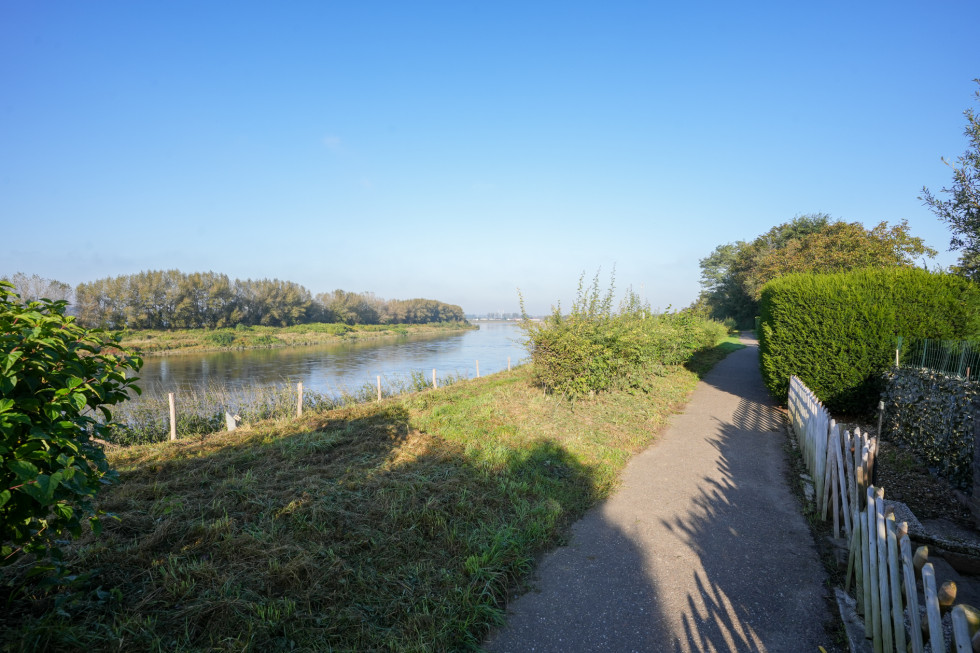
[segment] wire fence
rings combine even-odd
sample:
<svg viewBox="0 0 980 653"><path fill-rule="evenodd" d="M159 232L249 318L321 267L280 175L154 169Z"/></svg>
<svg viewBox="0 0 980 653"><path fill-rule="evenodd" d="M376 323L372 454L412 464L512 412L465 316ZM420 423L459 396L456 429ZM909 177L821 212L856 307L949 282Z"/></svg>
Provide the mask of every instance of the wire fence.
<svg viewBox="0 0 980 653"><path fill-rule="evenodd" d="M975 376L980 368L980 342L963 340L945 340L904 338L899 336L896 343L896 362L898 366L930 369L947 375L968 378Z"/></svg>
<svg viewBox="0 0 980 653"><path fill-rule="evenodd" d="M411 370L409 377L376 376L376 383L367 382L355 387L340 387L331 392L304 391L302 383L283 382L266 386L235 388L216 383L195 387L174 388L157 385L143 395L136 395L113 411L112 427L107 441L124 446L172 440L190 435L202 436L224 430L234 430L240 422L247 424L269 419L302 416L304 410L322 411L430 389L442 388L471 378L470 372L457 370L439 375L433 368L431 378L424 369ZM479 360L475 360L475 378L481 377ZM511 358L507 357L507 371L512 370Z"/></svg>

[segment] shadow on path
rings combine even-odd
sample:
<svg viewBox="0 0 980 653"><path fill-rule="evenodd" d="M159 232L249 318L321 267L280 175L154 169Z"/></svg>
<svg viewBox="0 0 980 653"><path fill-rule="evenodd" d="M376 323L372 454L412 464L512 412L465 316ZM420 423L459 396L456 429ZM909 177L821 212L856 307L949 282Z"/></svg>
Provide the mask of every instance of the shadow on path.
<svg viewBox="0 0 980 653"><path fill-rule="evenodd" d="M818 645L828 646L823 625L829 618L824 597L825 574L796 501L786 486L781 418L768 399L759 377L756 347L733 352L703 379L687 408L655 444L634 459L624 472L622 489L573 526L571 544L548 555L539 566L535 590L510 604L508 624L485 643L490 651L816 651Z"/></svg>

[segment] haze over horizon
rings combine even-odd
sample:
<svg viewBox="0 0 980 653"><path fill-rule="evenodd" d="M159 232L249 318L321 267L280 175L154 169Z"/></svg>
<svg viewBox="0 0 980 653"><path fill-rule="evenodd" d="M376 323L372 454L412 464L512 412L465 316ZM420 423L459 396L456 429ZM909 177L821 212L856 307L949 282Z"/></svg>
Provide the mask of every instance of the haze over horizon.
<svg viewBox="0 0 980 653"><path fill-rule="evenodd" d="M822 212L867 226L907 219L912 233L941 252L929 267L954 264L947 228L917 199L924 185L937 192L953 178L941 159L953 160L966 149L964 110L973 106L980 69L980 3L965 0L933 5L922 3L657 3L337 4L336 3L0 3L0 213L3 237L0 274L32 273L72 284L151 269L212 270L237 278L276 278L299 282L315 294L341 288L391 298L425 297L460 305L466 313L517 312L519 287L532 314L546 313L552 304L570 305L580 276L615 270L619 293L631 285L656 308L682 308L698 297L699 261L721 243L750 239L799 214Z"/></svg>

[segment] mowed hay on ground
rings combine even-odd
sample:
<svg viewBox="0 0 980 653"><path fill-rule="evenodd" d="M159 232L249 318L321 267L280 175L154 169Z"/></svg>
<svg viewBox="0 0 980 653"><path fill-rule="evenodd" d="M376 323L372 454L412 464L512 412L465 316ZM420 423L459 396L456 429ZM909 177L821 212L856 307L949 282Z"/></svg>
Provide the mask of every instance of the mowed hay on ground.
<svg viewBox="0 0 980 653"><path fill-rule="evenodd" d="M270 421L232 433L114 450L110 457L122 480L103 494L101 508L114 515L99 538L88 535L69 549L73 571L95 570L56 592L27 583L0 618L4 646L13 650L84 648L96 650L445 650L474 648L502 617L507 592L527 578L535 555L560 542L566 526L615 487L618 473L631 455L645 447L694 388L697 373L678 367L642 379L630 392L613 392L573 403L549 395L529 383L529 369L522 368L445 388L288 420ZM9 589L23 581L23 567L0 570Z"/></svg>

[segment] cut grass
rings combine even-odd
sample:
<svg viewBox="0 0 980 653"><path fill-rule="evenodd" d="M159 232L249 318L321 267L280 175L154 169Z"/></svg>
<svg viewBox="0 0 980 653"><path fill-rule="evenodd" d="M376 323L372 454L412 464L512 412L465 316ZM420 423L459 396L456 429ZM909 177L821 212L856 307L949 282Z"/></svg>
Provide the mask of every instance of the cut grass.
<svg viewBox="0 0 980 653"><path fill-rule="evenodd" d="M122 479L102 497L101 508L115 515L99 538L88 535L69 547L69 565L76 570L94 570L94 574L57 589L26 582L24 565L0 571L11 597L0 619L1 641L6 649L185 650L366 650L421 651L474 649L502 618L507 592L527 579L536 555L561 542L568 525L615 488L627 459L650 443L695 387L697 374L680 366L648 375L633 392L613 392L570 404L531 386L527 367L440 389L307 415L301 419L268 421L232 433L114 450L109 456Z"/></svg>

